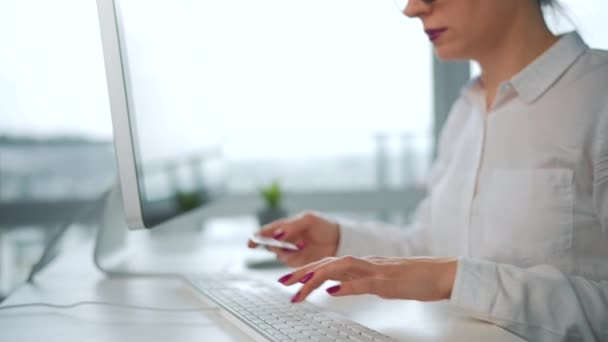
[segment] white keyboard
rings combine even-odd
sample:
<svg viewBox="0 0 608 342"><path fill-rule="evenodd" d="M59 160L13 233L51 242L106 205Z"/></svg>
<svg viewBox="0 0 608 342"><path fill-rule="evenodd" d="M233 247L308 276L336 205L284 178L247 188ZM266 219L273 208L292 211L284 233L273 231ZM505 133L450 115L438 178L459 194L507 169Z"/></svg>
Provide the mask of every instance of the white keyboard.
<svg viewBox="0 0 608 342"><path fill-rule="evenodd" d="M197 289L244 324L266 338L270 341L362 341L366 342L395 341L394 339L347 319L339 314L333 313L305 302L291 305L289 294L261 281L241 276L223 275L219 276L201 275L188 275L184 278Z"/></svg>

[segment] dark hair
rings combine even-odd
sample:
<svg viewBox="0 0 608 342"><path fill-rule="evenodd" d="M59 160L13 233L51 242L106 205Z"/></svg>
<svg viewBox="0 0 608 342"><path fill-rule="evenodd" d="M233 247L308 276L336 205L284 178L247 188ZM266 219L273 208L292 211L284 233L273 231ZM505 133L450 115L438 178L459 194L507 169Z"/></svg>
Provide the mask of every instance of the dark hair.
<svg viewBox="0 0 608 342"><path fill-rule="evenodd" d="M553 7L558 6L558 0L537 0L540 6L543 7Z"/></svg>
<svg viewBox="0 0 608 342"><path fill-rule="evenodd" d="M542 11L545 16L545 20L547 18L547 14L555 18L556 17L560 17L565 20L569 23L575 28L577 27L576 23L569 15L568 10L565 8L560 0L535 0L538 4Z"/></svg>

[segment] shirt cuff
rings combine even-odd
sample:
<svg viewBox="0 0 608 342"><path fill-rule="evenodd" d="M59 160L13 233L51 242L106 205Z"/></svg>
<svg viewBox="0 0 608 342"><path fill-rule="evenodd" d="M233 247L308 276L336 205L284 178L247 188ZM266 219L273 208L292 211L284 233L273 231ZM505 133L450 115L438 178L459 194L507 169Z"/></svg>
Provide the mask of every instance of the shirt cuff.
<svg viewBox="0 0 608 342"><path fill-rule="evenodd" d="M339 257L349 255L357 255L357 246L359 245L358 232L356 228L357 224L351 221L344 220L340 220L337 222L339 226L339 237L338 246L336 252L336 256Z"/></svg>
<svg viewBox="0 0 608 342"><path fill-rule="evenodd" d="M457 270L450 300L450 303L462 309L481 314L490 314L496 302L496 298L498 293L498 280L497 265L491 262L464 257L459 257Z"/></svg>

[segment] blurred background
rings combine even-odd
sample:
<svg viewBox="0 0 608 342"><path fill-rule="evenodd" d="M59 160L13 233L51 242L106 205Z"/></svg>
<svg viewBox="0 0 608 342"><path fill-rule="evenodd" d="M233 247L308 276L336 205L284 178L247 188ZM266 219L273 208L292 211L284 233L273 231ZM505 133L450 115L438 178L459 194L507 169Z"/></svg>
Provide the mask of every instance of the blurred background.
<svg viewBox="0 0 608 342"><path fill-rule="evenodd" d="M433 157L437 122L432 49L418 22L404 18L392 0L313 0L302 2L280 0L124 1L124 14L130 24L130 62L156 72L153 78L138 77L138 131L145 143L144 160L154 176L146 179L146 195L153 199L168 198L193 186L212 196L254 200L264 205L258 189L277 180L287 197L304 194L322 210L324 201L346 201L356 194L388 200L385 194L403 193L417 202ZM98 210L85 210L115 181L116 171L111 122L95 0L3 0L0 4L0 299L21 283L41 254L45 243L63 224L74 223L70 231L74 238L92 236ZM555 31L578 29L591 46L608 49L608 25L603 21L608 5L604 0L563 0L563 11L547 13ZM333 213L360 219L377 219L404 225L411 219L411 205L395 211L378 210L378 203ZM237 217L256 214L248 209L225 213ZM179 136L197 137L193 141L166 143ZM471 74L479 73L477 66L470 65Z"/></svg>

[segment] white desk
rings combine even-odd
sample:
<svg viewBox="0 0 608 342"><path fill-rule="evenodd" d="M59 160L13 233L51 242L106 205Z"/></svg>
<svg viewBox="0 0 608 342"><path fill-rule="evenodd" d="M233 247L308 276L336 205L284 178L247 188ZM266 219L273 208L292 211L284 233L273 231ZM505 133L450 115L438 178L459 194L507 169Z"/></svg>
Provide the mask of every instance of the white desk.
<svg viewBox="0 0 608 342"><path fill-rule="evenodd" d="M230 323L209 312L166 313L98 306L84 306L68 310L60 309L30 308L0 312L0 341L14 342L37 341L131 341L215 341L207 329L209 325L219 326ZM83 301L99 301L169 308L183 308L206 307L205 303L180 278L108 278L93 267L91 245L87 244L64 254L37 277L35 283L22 286L5 301L4 305L34 302L47 302L61 304ZM323 291L317 291L308 299L315 304L345 315L356 321L400 340L409 341L522 341L519 338L498 327L466 317L452 310L446 302L432 303L423 303L411 301L389 301L370 296L335 298L329 296ZM230 229L220 224L206 229L204 238L197 240L209 243L200 259L201 269L243 271L252 276L263 278L280 287L275 280L288 269L256 270L246 270L243 266L243 259L249 252L245 247L245 238L251 229ZM249 341L250 337L234 332L233 341ZM295 293L297 288L287 290ZM201 332L204 326L206 333Z"/></svg>

